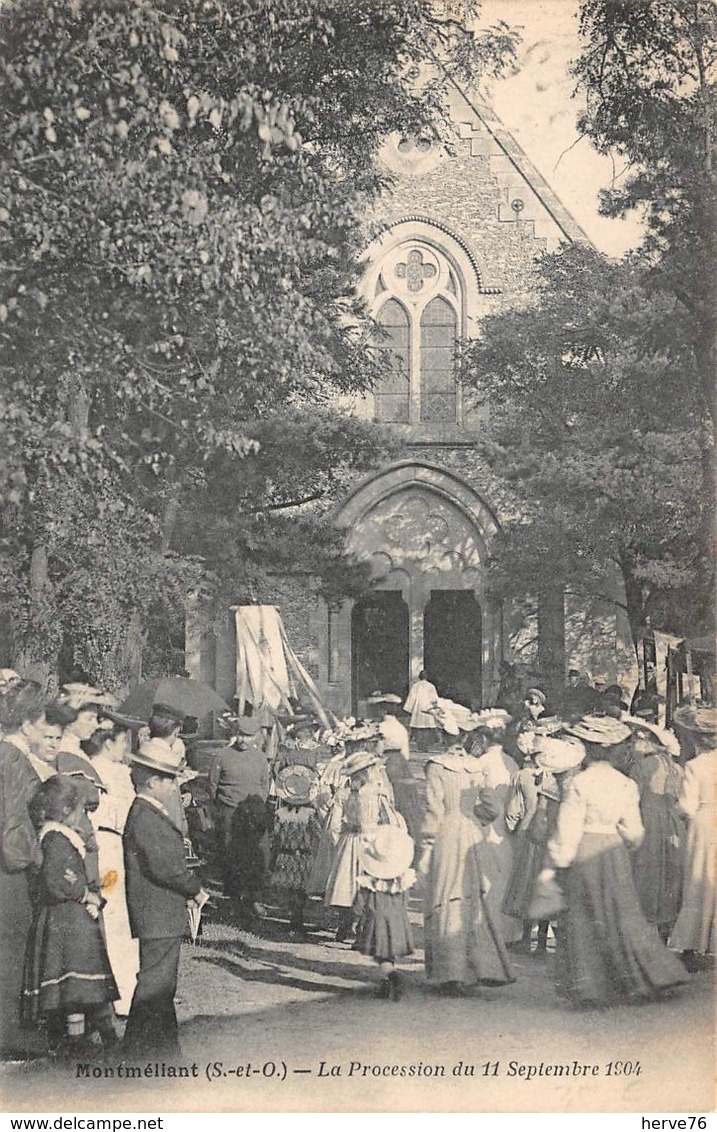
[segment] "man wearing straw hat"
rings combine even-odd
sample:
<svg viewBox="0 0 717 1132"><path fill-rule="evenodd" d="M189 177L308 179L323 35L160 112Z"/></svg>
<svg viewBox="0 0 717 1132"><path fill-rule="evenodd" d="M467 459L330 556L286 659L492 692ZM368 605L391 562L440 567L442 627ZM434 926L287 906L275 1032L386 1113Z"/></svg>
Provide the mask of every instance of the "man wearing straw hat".
<svg viewBox="0 0 717 1132"><path fill-rule="evenodd" d="M177 984L181 940L187 926L187 901L203 903L207 896L197 878L186 866L183 837L171 819L168 807L174 794L177 766L166 743L160 739L151 739L141 744L137 755L133 756L132 777L137 794L128 816L123 837L128 911L132 935L139 940L140 967L124 1040L129 1053L141 1055L163 1054L179 1058L178 1026L174 1002Z"/></svg>

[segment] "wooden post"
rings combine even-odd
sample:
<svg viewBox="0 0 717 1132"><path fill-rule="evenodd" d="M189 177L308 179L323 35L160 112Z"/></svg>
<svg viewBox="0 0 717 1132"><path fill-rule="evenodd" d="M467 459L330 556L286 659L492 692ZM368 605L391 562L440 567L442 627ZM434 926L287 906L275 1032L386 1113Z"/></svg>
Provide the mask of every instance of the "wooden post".
<svg viewBox="0 0 717 1132"><path fill-rule="evenodd" d="M696 698L694 692L694 676L693 671L691 649L687 646L685 650L686 667L688 682L688 689L687 700L690 705L694 705Z"/></svg>

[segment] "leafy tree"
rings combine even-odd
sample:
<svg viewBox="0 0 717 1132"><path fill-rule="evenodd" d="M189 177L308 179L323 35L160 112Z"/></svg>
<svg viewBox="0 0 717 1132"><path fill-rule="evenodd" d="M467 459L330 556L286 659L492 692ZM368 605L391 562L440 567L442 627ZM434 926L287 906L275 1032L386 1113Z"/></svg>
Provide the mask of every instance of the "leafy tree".
<svg viewBox="0 0 717 1132"><path fill-rule="evenodd" d="M563 585L586 595L612 597L611 580L618 569L625 583L627 612L636 639L649 612L664 614L665 593L695 592L695 582L706 575L699 537L704 503L698 473L703 408L690 332L692 318L671 293L657 290L636 263L613 264L589 246L574 244L540 261L535 295L529 307L490 317L483 323L481 338L467 348L462 369L475 397L491 404L491 419L483 445L488 460L513 489L516 519L507 523L493 563L494 584L498 592L519 594Z"/></svg>
<svg viewBox="0 0 717 1132"><path fill-rule="evenodd" d="M336 550L317 513L309 546L288 529L292 501L329 496L343 469L362 467L377 448L374 433L355 424L348 428L326 406L338 394L368 389L378 372L356 294L365 207L383 183L372 158L390 131L431 131L442 121L442 72L418 87L414 76L427 60L449 53L460 75L472 76L509 58L514 40L504 25L477 35L435 13L429 0L267 0L259 12L248 0L144 0L16 0L3 11L2 174L3 273L0 288L4 526L4 564L18 653L52 670L62 636L70 634L90 676L126 676L116 657L132 652L123 636L132 611L196 587L241 590L247 560L265 557L336 576ZM208 555L198 532L214 547L235 537L226 492L235 490L236 507L246 512L237 543L247 553ZM89 624L96 613L111 644L92 641ZM303 460L293 450L303 436ZM323 443L306 444L314 430ZM281 546L294 539L291 557Z"/></svg>
<svg viewBox="0 0 717 1132"><path fill-rule="evenodd" d="M518 592L555 584L609 596L610 573L619 565L625 585L630 623L636 639L648 614L656 625L684 632L707 625L713 589L715 446L714 430L717 309L714 266L717 250L715 161L717 9L712 0L583 0L579 9L583 48L573 68L588 103L579 125L600 152L612 155L619 170L611 187L601 194L601 212L618 217L635 208L644 211L647 232L640 250L621 264L610 263L589 248L573 246L541 262L537 295L529 309L486 320L482 341L467 351L466 378L481 399L489 399L494 412L486 443L489 459L514 486L522 518L508 525L493 565L496 588Z"/></svg>
<svg viewBox="0 0 717 1132"><path fill-rule="evenodd" d="M673 291L693 320L693 342L705 413L715 418L714 376L717 369L717 293L714 266L717 259L717 170L715 164L717 137L717 6L713 0L583 0L580 10L580 29L585 45L573 69L587 97L587 109L578 125L600 152L611 154L625 167L622 177L601 195L603 213L618 216L638 207L646 213L647 233L643 251L656 287Z"/></svg>

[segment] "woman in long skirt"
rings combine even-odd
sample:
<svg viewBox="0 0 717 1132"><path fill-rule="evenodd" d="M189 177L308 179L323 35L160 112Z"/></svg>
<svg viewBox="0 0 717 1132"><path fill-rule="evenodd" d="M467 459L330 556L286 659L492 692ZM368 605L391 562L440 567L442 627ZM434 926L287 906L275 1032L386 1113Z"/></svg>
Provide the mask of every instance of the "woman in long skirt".
<svg viewBox="0 0 717 1132"><path fill-rule="evenodd" d="M629 751L627 772L639 788L641 818L645 832L644 839L632 855L633 874L642 910L648 922L656 925L662 939L666 942L679 913L682 890L684 829L676 806L682 784L683 770L673 755L660 744L656 736L646 729L633 728Z"/></svg>
<svg viewBox="0 0 717 1132"><path fill-rule="evenodd" d="M394 792L395 807L405 820L408 832L414 841L419 837L423 815L419 796L418 785L409 762L410 753L408 731L395 716L400 704L399 697L387 696L380 699L385 702L383 718L379 725L384 755L386 759L386 773Z"/></svg>
<svg viewBox="0 0 717 1132"><path fill-rule="evenodd" d="M39 769L53 758L62 730L46 722L44 699L38 684L4 672L0 685L0 857L0 1059L24 1057L31 1047L42 1047L38 1038L21 1032L20 1013L24 950L33 915L30 893L32 869L39 855L36 833L27 807L40 782Z"/></svg>
<svg viewBox="0 0 717 1132"><path fill-rule="evenodd" d="M479 777L478 788L490 790L497 809L495 820L483 827L483 862L489 889L486 897L491 903L494 917L499 926L504 943L511 944L522 938L522 920L502 911L513 864L514 843L505 821L506 804L511 782L518 771L518 765L502 746L509 717L500 710L492 712L488 710L478 714L479 722L468 742L470 753L477 758Z"/></svg>
<svg viewBox="0 0 717 1132"><path fill-rule="evenodd" d="M325 904L340 909L340 920L336 935L337 942L348 942L352 940L358 923L361 908L355 904L359 895L360 847L363 835L380 824L406 825L393 806L392 792L386 779L381 757L376 752L357 751L347 757L344 768L350 782L345 799L340 808L335 809L332 818L334 824L332 832L336 839L336 853L325 891Z"/></svg>
<svg viewBox="0 0 717 1132"><path fill-rule="evenodd" d="M483 769L476 758L467 754L460 742L456 741L442 753L431 758L426 767L427 811L422 833L422 851L417 870L424 879L425 960L428 982L448 993L460 993L464 987L480 982L505 983L514 981L498 921L488 898L489 883L484 855L484 828L497 814L481 797ZM444 718L444 733L457 740L459 728Z"/></svg>
<svg viewBox="0 0 717 1132"><path fill-rule="evenodd" d="M619 747L630 736L627 726L607 717L585 717L565 730L582 741L587 750L586 767L567 784L558 815L556 835L547 844L552 867L540 875L547 881L554 869L559 869L568 907L561 918L558 939L558 989L578 1005L604 1005L650 997L689 981L684 965L661 943L655 927L649 924L641 911L627 848L640 844L644 834L639 807L639 794L636 784L611 765L611 759L622 757Z"/></svg>
<svg viewBox="0 0 717 1132"><path fill-rule="evenodd" d="M127 761L130 750L130 733L122 726L116 725L109 729L99 729L81 745L101 779L105 789L101 793L98 807L91 815L97 842L101 891L106 902L102 916L108 954L119 993L115 1006L116 1013L123 1017L128 1015L139 971L139 947L130 930L125 888L125 875L122 836L129 810L136 796Z"/></svg>
<svg viewBox="0 0 717 1132"><path fill-rule="evenodd" d="M717 913L716 896L714 804L717 769L717 751L715 744L717 729L717 711L713 708L684 708L675 713L675 723L690 730L698 754L686 764L683 786L678 801L678 809L687 820L685 879L681 909L670 940L670 946L683 953L683 959L689 969L698 969L704 961L698 957L714 956L717 937L715 922Z"/></svg>
<svg viewBox="0 0 717 1132"><path fill-rule="evenodd" d="M536 735L534 749L525 759L525 763L512 782L506 807L506 826L515 831L515 850L511 874L504 898L503 911L522 920L524 932L513 948L530 955L534 918L531 910L537 895L537 879L546 864L547 843L555 831L561 796L569 777L576 774L586 753L582 744L565 742L547 735ZM547 939L552 915L537 918L538 928L535 956L539 958L547 955Z"/></svg>

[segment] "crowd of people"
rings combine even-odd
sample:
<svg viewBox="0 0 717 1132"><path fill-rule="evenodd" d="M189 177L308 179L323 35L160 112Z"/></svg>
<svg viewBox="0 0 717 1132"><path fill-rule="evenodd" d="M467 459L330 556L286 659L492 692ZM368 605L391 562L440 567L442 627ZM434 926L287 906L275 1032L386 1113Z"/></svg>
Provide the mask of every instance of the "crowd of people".
<svg viewBox="0 0 717 1132"><path fill-rule="evenodd" d="M463 996L474 984L503 985L515 981L515 954L542 958L555 943L557 992L579 1007L639 1000L677 989L714 956L715 889L712 812L717 715L712 707L683 707L675 717L677 735L629 714L620 694L568 695L559 713L551 713L543 690L530 687L517 704L475 711L442 697L424 672L405 700L376 692L369 702L370 719L337 721L326 730L308 716L281 721L227 713L216 721L225 735L201 774L187 767L182 710L155 703L148 725L122 717L112 697L86 685L69 685L48 705L33 682L7 671L0 676L0 791L2 915L2 1056L52 1051L116 1051L180 1056L175 1001L181 941L209 898L196 848L221 879L221 898L236 926L261 932L270 904L299 941L319 908L339 943L353 947L377 964L376 995L395 1002L404 994L401 964L414 950L410 897L422 901L426 980L437 993ZM424 785L409 759L412 745L423 753Z"/></svg>
<svg viewBox="0 0 717 1132"><path fill-rule="evenodd" d="M179 734L184 713L157 704L148 724L118 715L114 698L85 684L69 685L49 704L37 684L8 670L0 674L0 900L1 1051L3 1058L117 1048L121 1038L127 1052L161 1048L178 1053L175 995L181 942L186 930L188 902L199 909L207 898L186 851L186 819L178 782L186 764Z"/></svg>

